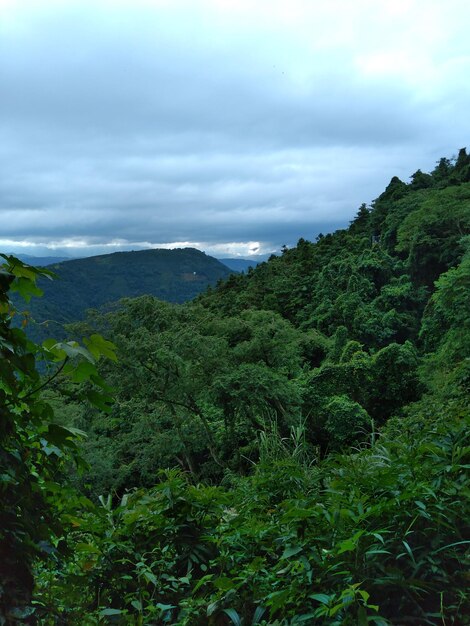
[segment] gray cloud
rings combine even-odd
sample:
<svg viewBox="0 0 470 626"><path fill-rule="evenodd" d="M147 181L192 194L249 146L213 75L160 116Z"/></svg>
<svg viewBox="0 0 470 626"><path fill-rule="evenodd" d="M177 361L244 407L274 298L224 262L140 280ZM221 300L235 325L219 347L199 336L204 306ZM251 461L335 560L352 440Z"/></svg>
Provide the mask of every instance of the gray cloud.
<svg viewBox="0 0 470 626"><path fill-rule="evenodd" d="M383 14L366 0L353 4L339 1L331 10L315 2L292 1L291 13L285 13L285 3L232 3L219 0L192 2L102 2L39 2L27 11L13 0L0 10L0 167L0 245L66 245L81 252L111 243L117 247L195 242L211 251L221 244L259 242L262 252L348 223L361 203L375 198L394 174L406 179L416 168L431 169L437 159L455 152L469 137L470 86L462 79L470 68L469 45L462 26L470 10L465 2L450 0L460 18L449 18L449 5L428 1L425 20L420 0L383 3Z"/></svg>

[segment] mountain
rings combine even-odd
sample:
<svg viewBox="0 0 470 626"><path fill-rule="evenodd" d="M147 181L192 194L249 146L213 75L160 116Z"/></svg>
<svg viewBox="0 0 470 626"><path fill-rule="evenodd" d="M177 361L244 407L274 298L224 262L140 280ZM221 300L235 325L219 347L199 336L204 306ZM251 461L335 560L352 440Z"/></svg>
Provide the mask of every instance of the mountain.
<svg viewBox="0 0 470 626"><path fill-rule="evenodd" d="M27 264L39 267L43 267L63 262L71 259L68 257L61 257L46 256L42 257L25 254L13 254L18 258Z"/></svg>
<svg viewBox="0 0 470 626"><path fill-rule="evenodd" d="M240 258L217 258L220 262L233 271L240 272L247 271L249 267L255 267L260 263L268 260L270 255L255 255L257 256L250 259ZM59 256L39 256L24 254L8 253L12 254L27 264L39 267L45 267L66 261L77 260L69 257Z"/></svg>
<svg viewBox="0 0 470 626"><path fill-rule="evenodd" d="M254 268L260 263L268 259L264 256L254 259L228 258L219 258L218 260L225 265L230 269L237 272L246 272L250 267Z"/></svg>
<svg viewBox="0 0 470 626"><path fill-rule="evenodd" d="M123 252L65 261L51 265L49 269L57 275L57 281L42 280L40 286L44 293L43 298L31 300L30 309L33 319L39 323L49 319L62 324L81 319L87 309L97 308L125 297L135 297L146 294L174 303L181 303L190 300L221 279L227 278L232 272L218 260L192 248L168 250L163 249Z"/></svg>

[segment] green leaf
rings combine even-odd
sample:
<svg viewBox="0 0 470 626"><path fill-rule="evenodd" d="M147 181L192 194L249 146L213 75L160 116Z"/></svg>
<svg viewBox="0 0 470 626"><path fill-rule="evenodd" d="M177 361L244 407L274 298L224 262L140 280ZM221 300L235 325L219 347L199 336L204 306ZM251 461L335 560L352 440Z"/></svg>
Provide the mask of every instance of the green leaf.
<svg viewBox="0 0 470 626"><path fill-rule="evenodd" d="M74 545L75 549L78 552L82 552L89 553L100 554L100 551L94 544L80 542Z"/></svg>
<svg viewBox="0 0 470 626"><path fill-rule="evenodd" d="M327 606L330 602L331 598L332 597L328 595L319 593L321 594L313 594L309 595L309 598L316 600L321 603Z"/></svg>
<svg viewBox="0 0 470 626"><path fill-rule="evenodd" d="M267 596L266 602L271 608L271 612L272 614L280 608L284 606L289 599L290 593L289 589L286 589L278 591L272 593Z"/></svg>
<svg viewBox="0 0 470 626"><path fill-rule="evenodd" d="M216 588L223 591L226 591L235 587L234 582L229 578L225 576L221 577L217 578L213 583Z"/></svg>
<svg viewBox="0 0 470 626"><path fill-rule="evenodd" d="M218 599L217 601L210 603L207 607L206 613L208 617L212 616L218 609L220 604L220 602Z"/></svg>
<svg viewBox="0 0 470 626"><path fill-rule="evenodd" d="M289 546L291 547L286 547L281 557L281 560L289 558L297 554L303 550L303 546Z"/></svg>
<svg viewBox="0 0 470 626"><path fill-rule="evenodd" d="M460 545L469 544L470 542L470 540L464 540L462 541L456 542L448 544L432 552L432 554L436 554L449 548Z"/></svg>
<svg viewBox="0 0 470 626"><path fill-rule="evenodd" d="M367 591L359 589L358 588L358 592L361 596L365 603L366 601L366 604L368 600L370 596L370 595Z"/></svg>
<svg viewBox="0 0 470 626"><path fill-rule="evenodd" d="M45 438L47 438L48 442L52 443L58 446L70 445L74 439L87 437L85 432L75 428L62 426L58 424L53 423L48 425L47 431L45 434Z"/></svg>
<svg viewBox="0 0 470 626"><path fill-rule="evenodd" d="M79 383L90 380L92 376L97 376L98 374L95 366L92 362L86 361L82 361L78 363L71 373L70 379L75 383Z"/></svg>
<svg viewBox="0 0 470 626"><path fill-rule="evenodd" d="M121 610L110 608L104 608L106 609L102 609L99 613L100 616L110 616L119 615L123 613L123 611Z"/></svg>
<svg viewBox="0 0 470 626"><path fill-rule="evenodd" d="M346 540L339 544L338 554L341 554L345 552L353 551L357 548L358 542L360 538L365 532L361 530L354 534L354 536Z"/></svg>
<svg viewBox="0 0 470 626"><path fill-rule="evenodd" d="M212 574L207 574L199 579L199 580L194 587L192 591L193 594L202 586L212 579L214 575Z"/></svg>
<svg viewBox="0 0 470 626"><path fill-rule="evenodd" d="M113 399L110 395L104 393L100 393L92 390L87 393L87 398L92 405L101 410L107 413L111 412L112 409Z"/></svg>
<svg viewBox="0 0 470 626"><path fill-rule="evenodd" d="M373 549L365 552L365 556L367 556L379 554L391 554L391 552L387 550L381 549Z"/></svg>
<svg viewBox="0 0 470 626"><path fill-rule="evenodd" d="M86 359L91 363L96 362L89 350L79 345L77 342L71 341L67 342L60 342L56 344L53 349L57 349L63 351L68 357L72 359L78 356L82 356Z"/></svg>
<svg viewBox="0 0 470 626"><path fill-rule="evenodd" d="M63 451L58 447L54 445L49 443L46 439L42 438L40 439L41 443L42 449L48 457L49 456L53 454L60 458L61 457L63 456Z"/></svg>
<svg viewBox="0 0 470 626"><path fill-rule="evenodd" d="M155 586L157 585L157 579L155 575L151 572L147 570L145 571L144 571L143 575L146 580Z"/></svg>
<svg viewBox="0 0 470 626"><path fill-rule="evenodd" d="M222 613L223 612L231 619L232 623L236 626L242 626L242 622L240 617L238 613L235 609L230 608L228 609L223 609Z"/></svg>
<svg viewBox="0 0 470 626"><path fill-rule="evenodd" d="M252 622L252 626L256 626L261 620L263 616L266 611L266 607L258 606L255 611Z"/></svg>
<svg viewBox="0 0 470 626"><path fill-rule="evenodd" d="M345 552L354 551L358 544L351 539L349 539L342 542L339 547L338 554L338 555L343 553Z"/></svg>
<svg viewBox="0 0 470 626"><path fill-rule="evenodd" d="M307 621L312 624L316 622L312 621L319 616L318 615L315 611L315 613L311 613L300 615L296 615L295 620L296 621L292 623L298 624L296 623L302 623Z"/></svg>
<svg viewBox="0 0 470 626"><path fill-rule="evenodd" d="M43 295L43 291L35 285L35 278L33 274L34 280L32 280L29 278L19 278L12 284L11 289L12 292L18 292L21 297L29 304L32 296L39 297Z"/></svg>
<svg viewBox="0 0 470 626"><path fill-rule="evenodd" d="M415 561L414 556L412 551L408 543L404 540L402 540L402 542L406 550L413 561L414 563Z"/></svg>
<svg viewBox="0 0 470 626"><path fill-rule="evenodd" d="M115 347L113 343L105 339L100 335L96 334L92 334L90 338L84 338L83 342L87 347L91 354L97 359L101 356L103 356L117 363L117 358L115 352Z"/></svg>
<svg viewBox="0 0 470 626"><path fill-rule="evenodd" d="M163 612L169 611L170 610L177 607L175 605L169 604L157 603L155 606Z"/></svg>
<svg viewBox="0 0 470 626"><path fill-rule="evenodd" d="M50 338L43 341L42 345L45 349L50 351L53 347L57 345L58 342L54 339L52 338Z"/></svg>

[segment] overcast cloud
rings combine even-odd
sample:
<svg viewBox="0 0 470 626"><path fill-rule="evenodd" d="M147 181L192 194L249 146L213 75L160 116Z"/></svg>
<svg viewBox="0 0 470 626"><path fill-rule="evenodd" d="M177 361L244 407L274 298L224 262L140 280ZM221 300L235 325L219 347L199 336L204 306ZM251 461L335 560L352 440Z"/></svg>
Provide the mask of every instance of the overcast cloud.
<svg viewBox="0 0 470 626"><path fill-rule="evenodd" d="M266 253L348 224L362 202L371 203L395 174L406 180L416 169L431 170L440 156L453 156L461 146L470 146L470 3L466 0L321 0L165 0L69 0L0 0L0 250L35 254L64 252L77 255L154 246L195 246L220 256Z"/></svg>

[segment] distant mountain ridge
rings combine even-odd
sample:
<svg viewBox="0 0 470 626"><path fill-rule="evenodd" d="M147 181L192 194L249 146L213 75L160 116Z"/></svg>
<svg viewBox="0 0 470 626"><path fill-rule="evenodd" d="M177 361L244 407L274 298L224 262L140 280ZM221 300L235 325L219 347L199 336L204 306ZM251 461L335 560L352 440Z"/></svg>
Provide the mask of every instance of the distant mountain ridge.
<svg viewBox="0 0 470 626"><path fill-rule="evenodd" d="M63 262L64 261L73 260L69 257L64 257L60 256L56 257L52 256L46 256L42 257L26 254L21 254L11 253L25 263L39 267L43 267Z"/></svg>
<svg viewBox="0 0 470 626"><path fill-rule="evenodd" d="M39 284L44 293L42 298L32 300L29 307L33 319L39 323L49 320L62 324L82 319L87 309L97 308L125 297L135 297L147 294L172 303L182 303L192 299L202 292L210 285L214 285L221 279L226 278L233 272L219 261L194 248L172 249L156 249L115 253L65 261L53 264L47 267L59 277L52 281L44 279Z"/></svg>
<svg viewBox="0 0 470 626"><path fill-rule="evenodd" d="M233 271L240 272L247 271L249 267L255 267L260 263L268 260L270 255L267 254L263 255L257 255L249 259L245 258L217 258L220 262ZM79 258L91 258L99 255L92 255L84 257L75 258L59 256L60 257L48 256L38 256L19 253L21 254L12 254L24 262L39 267L44 267L67 261L72 261L79 260Z"/></svg>
<svg viewBox="0 0 470 626"><path fill-rule="evenodd" d="M265 254L261 257L256 259L232 258L219 258L218 260L225 265L230 269L237 272L243 272L247 271L250 267L254 268L260 263L268 259Z"/></svg>

